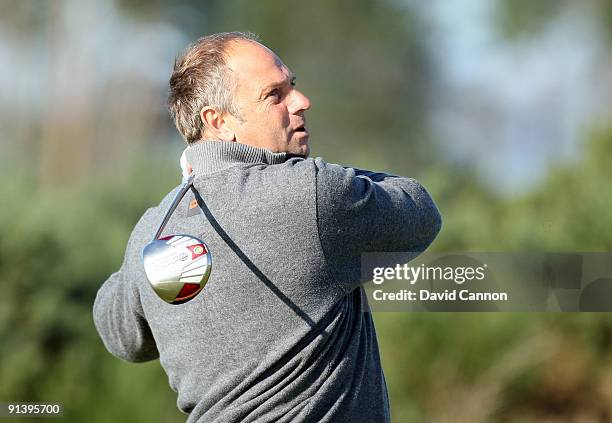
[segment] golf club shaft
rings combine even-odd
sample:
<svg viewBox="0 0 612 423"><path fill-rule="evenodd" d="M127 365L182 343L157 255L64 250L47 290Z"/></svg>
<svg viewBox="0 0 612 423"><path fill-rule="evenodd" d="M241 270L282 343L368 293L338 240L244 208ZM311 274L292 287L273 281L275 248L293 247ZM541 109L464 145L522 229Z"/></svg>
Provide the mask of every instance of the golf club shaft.
<svg viewBox="0 0 612 423"><path fill-rule="evenodd" d="M181 186L164 217L153 239L154 240L158 239L170 218L173 213L184 196L193 184L193 181L196 175L192 172L189 177Z"/></svg>

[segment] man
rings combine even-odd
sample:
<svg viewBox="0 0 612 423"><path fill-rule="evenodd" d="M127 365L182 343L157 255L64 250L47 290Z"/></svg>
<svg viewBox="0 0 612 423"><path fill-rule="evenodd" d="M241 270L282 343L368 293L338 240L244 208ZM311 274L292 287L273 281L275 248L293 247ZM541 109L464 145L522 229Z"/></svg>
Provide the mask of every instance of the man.
<svg viewBox="0 0 612 423"><path fill-rule="evenodd" d="M169 305L158 298L147 282L139 252L152 237L174 194L170 193L159 206L148 210L137 224L128 242L124 264L100 288L94 306L95 324L108 351L125 360L137 362L159 358L173 388L178 394L178 408L189 415L188 422L389 422L388 397L373 323L360 282L360 254L369 251L423 251L439 233L441 217L423 186L411 179L351 169L309 158L309 137L305 117L311 101L295 87L295 76L273 52L245 33L221 33L199 39L176 62L170 82L169 108L178 129L189 144L186 155L194 174L199 208L189 208L194 196L184 198L162 235L186 233L205 240L213 256L212 274L201 294L182 305Z"/></svg>

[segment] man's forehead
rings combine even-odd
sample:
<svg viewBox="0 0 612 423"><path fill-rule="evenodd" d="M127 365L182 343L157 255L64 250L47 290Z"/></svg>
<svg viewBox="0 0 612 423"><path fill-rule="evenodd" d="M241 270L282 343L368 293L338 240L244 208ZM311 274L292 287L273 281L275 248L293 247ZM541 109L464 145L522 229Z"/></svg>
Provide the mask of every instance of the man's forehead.
<svg viewBox="0 0 612 423"><path fill-rule="evenodd" d="M228 50L227 67L244 83L248 81L249 85L262 86L271 83L281 81L285 78L293 78L292 73L275 53L266 47L253 41L240 41L235 43Z"/></svg>

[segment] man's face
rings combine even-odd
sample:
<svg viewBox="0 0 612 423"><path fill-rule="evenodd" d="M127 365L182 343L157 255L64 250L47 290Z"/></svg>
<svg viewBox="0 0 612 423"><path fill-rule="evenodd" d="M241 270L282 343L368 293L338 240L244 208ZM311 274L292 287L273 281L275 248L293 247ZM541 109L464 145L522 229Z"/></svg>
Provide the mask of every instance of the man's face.
<svg viewBox="0 0 612 423"><path fill-rule="evenodd" d="M248 145L270 149L274 152L284 152L306 157L309 153L309 133L305 127L305 111L311 107L310 100L295 88L295 78L291 72L273 52L258 43L246 41L238 41L229 46L227 64L235 81L234 102L240 112L240 119L230 115L226 116L226 121L235 134L235 140Z"/></svg>

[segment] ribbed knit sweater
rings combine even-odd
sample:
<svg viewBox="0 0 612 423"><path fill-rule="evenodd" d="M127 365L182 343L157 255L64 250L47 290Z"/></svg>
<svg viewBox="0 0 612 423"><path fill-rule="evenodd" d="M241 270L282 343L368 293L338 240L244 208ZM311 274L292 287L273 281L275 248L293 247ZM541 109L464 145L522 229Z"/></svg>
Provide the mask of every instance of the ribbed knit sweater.
<svg viewBox="0 0 612 423"><path fill-rule="evenodd" d="M203 291L190 301L180 305L167 304L158 298L148 283L141 259L142 248L151 240L176 191L171 192L158 206L148 210L137 224L129 239L123 264L99 289L93 309L95 325L108 351L123 360L140 362L159 358L172 389L178 393L177 405L190 422L389 422L389 403L374 325L360 281L361 253L376 251L423 251L433 240L442 226L439 212L424 187L412 179L369 172L327 163L320 158L290 158L285 154L231 142L205 141L191 146L186 155L196 174L194 186L204 202L195 210L189 206L195 195L188 192L161 235L189 234L204 240L213 255L212 273Z"/></svg>

